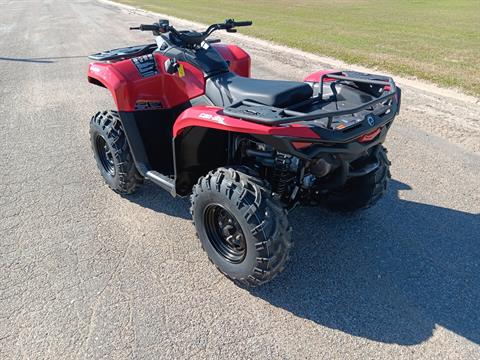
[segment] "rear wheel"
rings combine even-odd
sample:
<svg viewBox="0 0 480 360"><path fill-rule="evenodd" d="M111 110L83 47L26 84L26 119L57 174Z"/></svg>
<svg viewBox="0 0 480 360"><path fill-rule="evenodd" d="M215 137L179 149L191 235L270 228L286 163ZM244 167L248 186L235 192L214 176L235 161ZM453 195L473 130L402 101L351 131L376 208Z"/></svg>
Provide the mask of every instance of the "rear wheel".
<svg viewBox="0 0 480 360"><path fill-rule="evenodd" d="M106 183L115 191L121 194L130 194L136 191L143 181L143 177L138 172L134 163L126 137L117 111L104 111L98 113L92 117L90 124L90 135L92 148L97 165Z"/></svg>
<svg viewBox="0 0 480 360"><path fill-rule="evenodd" d="M236 169L220 168L199 179L198 183L194 186L191 198L192 205L191 211L195 227L203 248L206 252L209 258L221 272L239 284L250 286L260 285L274 278L278 273L282 271L288 258L291 245L291 231L288 225L286 213L279 203L272 198L268 189L261 181Z"/></svg>
<svg viewBox="0 0 480 360"><path fill-rule="evenodd" d="M345 186L328 194L325 200L326 207L333 211L352 212L372 206L386 193L388 182L391 176L389 171L390 163L386 155L387 151L384 147L381 147L376 156L379 166L373 171L364 176L352 178L348 180Z"/></svg>

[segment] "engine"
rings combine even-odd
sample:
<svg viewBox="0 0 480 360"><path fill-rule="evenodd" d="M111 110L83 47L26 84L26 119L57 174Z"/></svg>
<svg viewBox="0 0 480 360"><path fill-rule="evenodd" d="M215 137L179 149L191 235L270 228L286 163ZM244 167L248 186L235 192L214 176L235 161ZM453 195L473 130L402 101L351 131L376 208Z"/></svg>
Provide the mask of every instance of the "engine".
<svg viewBox="0 0 480 360"><path fill-rule="evenodd" d="M323 193L327 191L339 165L333 157L329 155L308 161L299 158L289 154L285 154L277 151L268 145L248 139L242 138L237 141L237 161L242 164L255 171L261 177L269 182L273 194L289 206L293 206L297 203L310 204L315 203L317 198Z"/></svg>

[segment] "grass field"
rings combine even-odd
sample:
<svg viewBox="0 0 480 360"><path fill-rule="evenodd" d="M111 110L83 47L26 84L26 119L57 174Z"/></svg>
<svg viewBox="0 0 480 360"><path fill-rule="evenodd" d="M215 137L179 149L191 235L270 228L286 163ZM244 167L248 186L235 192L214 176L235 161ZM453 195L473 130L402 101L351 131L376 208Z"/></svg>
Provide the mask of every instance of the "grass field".
<svg viewBox="0 0 480 360"><path fill-rule="evenodd" d="M349 62L378 68L402 75L412 76L431 81L447 87L458 87L469 93L480 96L480 0L290 0L176 0L172 1L152 0L120 0L119 2L204 23L219 22L226 18L234 18L238 20L254 20L254 27L242 28L240 32L318 54L330 56Z"/></svg>

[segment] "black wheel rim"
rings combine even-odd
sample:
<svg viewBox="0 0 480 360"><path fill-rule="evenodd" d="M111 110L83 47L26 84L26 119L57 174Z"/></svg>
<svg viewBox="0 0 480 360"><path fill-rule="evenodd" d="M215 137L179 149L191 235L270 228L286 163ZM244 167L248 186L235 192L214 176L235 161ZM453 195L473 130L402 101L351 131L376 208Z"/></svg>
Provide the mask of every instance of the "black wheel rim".
<svg viewBox="0 0 480 360"><path fill-rule="evenodd" d="M115 168L113 159L113 155L106 141L103 136L98 135L96 138L96 150L100 160L102 166L106 173L112 176L116 175L115 174Z"/></svg>
<svg viewBox="0 0 480 360"><path fill-rule="evenodd" d="M204 221L207 235L210 242L217 252L228 261L232 263L239 263L243 261L247 252L245 237L243 232L239 224L233 215L221 205L217 204L213 204L206 207L204 213Z"/></svg>

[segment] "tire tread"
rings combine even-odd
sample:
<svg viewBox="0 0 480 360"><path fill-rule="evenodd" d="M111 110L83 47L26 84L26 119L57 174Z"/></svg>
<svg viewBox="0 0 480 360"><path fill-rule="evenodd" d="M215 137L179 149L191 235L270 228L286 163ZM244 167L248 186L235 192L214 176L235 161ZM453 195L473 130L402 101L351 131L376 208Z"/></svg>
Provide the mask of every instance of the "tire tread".
<svg viewBox="0 0 480 360"><path fill-rule="evenodd" d="M209 260L223 273L239 285L248 286L256 286L261 285L271 280L283 270L289 258L289 252L292 247L291 232L286 215L282 206L273 199L267 185L252 176L246 174L236 168L219 168L200 178L192 190L191 201L192 205L190 209L191 215L194 220L195 203L197 198L202 192L215 191L223 193L222 188L229 200L243 215L250 228L250 233L255 239L255 246L257 253L256 264L251 273L243 278L235 278L223 272L209 256ZM202 242L202 248L205 249Z"/></svg>
<svg viewBox="0 0 480 360"><path fill-rule="evenodd" d="M131 194L138 190L144 179L137 170L128 143L125 133L122 126L118 112L113 110L106 110L97 113L92 118L90 124L90 133L92 150L96 153L95 144L95 139L96 133L103 135L109 143L112 149L112 153L116 160L117 165L115 170L119 180L115 187L104 177L106 184L114 191L121 194ZM102 164L95 158L98 167L103 175L102 168Z"/></svg>

